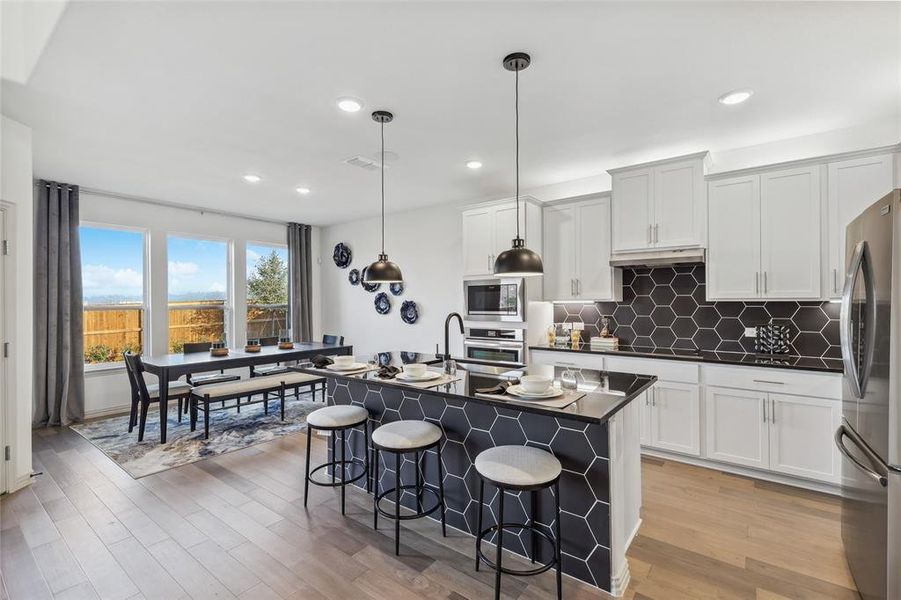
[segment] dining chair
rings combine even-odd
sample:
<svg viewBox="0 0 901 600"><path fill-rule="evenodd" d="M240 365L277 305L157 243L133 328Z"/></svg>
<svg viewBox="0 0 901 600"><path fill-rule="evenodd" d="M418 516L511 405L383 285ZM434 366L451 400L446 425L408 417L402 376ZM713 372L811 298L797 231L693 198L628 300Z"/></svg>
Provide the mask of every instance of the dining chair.
<svg viewBox="0 0 901 600"><path fill-rule="evenodd" d="M124 356L132 397L129 425L129 434L133 431L135 424L139 425L138 442L143 441L148 409L151 402L160 402L159 384L146 384L143 376L145 369L141 356L127 351ZM188 406L192 388L190 384L178 381L170 381L168 389L168 398L178 400L178 421L182 420L183 407ZM160 413L160 420L168 416Z"/></svg>

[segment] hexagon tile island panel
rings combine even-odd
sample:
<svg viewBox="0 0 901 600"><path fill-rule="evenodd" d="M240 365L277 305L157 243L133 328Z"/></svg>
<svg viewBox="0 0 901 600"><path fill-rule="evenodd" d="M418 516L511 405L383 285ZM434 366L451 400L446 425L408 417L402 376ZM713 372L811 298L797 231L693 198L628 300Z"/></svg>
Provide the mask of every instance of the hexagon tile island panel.
<svg viewBox="0 0 901 600"><path fill-rule="evenodd" d="M626 345L653 348L670 348L726 352L754 352L754 338L744 336L744 329L768 323L771 319L776 323L789 325L790 331L790 353L801 356L824 358L841 358L838 323L840 304L827 302L765 301L753 302L707 302L706 297L704 265L623 270L623 302L559 303L554 305L554 322L582 322L586 325L583 339L598 335L603 315L610 318L609 329Z"/></svg>

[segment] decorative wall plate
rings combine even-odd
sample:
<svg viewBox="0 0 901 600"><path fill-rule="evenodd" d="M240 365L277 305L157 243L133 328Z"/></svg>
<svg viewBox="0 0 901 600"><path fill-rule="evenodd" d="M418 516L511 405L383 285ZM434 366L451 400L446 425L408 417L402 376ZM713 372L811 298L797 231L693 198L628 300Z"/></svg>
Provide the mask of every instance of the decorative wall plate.
<svg viewBox="0 0 901 600"><path fill-rule="evenodd" d="M403 293L404 289L404 284L401 282L397 282L389 284L389 289L391 293L395 296L399 296Z"/></svg>
<svg viewBox="0 0 901 600"><path fill-rule="evenodd" d="M350 265L352 258L352 251L345 243L337 243L334 249L333 258L336 265L340 268L345 268Z"/></svg>
<svg viewBox="0 0 901 600"><path fill-rule="evenodd" d="M380 366L386 366L390 365L391 361L391 352L381 352L376 354L376 358L377 362Z"/></svg>
<svg viewBox="0 0 901 600"><path fill-rule="evenodd" d="M375 297L374 303L376 311L379 314L384 315L389 313L391 309L391 304L390 300L388 296L385 292L379 292Z"/></svg>
<svg viewBox="0 0 901 600"><path fill-rule="evenodd" d="M401 312L401 317L404 322L408 324L412 324L416 323L419 317L417 306L415 302L411 300L407 300L402 303Z"/></svg>
<svg viewBox="0 0 901 600"><path fill-rule="evenodd" d="M419 353L415 352L405 351L401 351L400 354L401 359L404 365L405 364L415 363L419 362Z"/></svg>
<svg viewBox="0 0 901 600"><path fill-rule="evenodd" d="M351 269L348 275L348 279L351 284L355 286L360 284L361 277L360 273L358 269Z"/></svg>
<svg viewBox="0 0 901 600"><path fill-rule="evenodd" d="M364 267L360 273L360 282L363 289L369 292L374 292L379 290L382 284L380 283L366 283L365 278L368 267Z"/></svg>

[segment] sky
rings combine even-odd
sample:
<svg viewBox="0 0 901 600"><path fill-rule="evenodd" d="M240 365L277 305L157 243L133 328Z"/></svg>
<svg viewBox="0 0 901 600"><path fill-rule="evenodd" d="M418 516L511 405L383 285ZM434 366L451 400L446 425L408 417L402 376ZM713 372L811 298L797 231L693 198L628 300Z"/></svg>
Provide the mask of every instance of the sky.
<svg viewBox="0 0 901 600"><path fill-rule="evenodd" d="M143 295L143 255L144 235L140 232L83 226L80 228L84 297L86 302L118 302L127 301L140 302ZM170 300L179 300L188 296L192 299L222 299L227 291L228 242L169 236L167 241L168 251L168 288ZM252 273L257 260L274 249L287 263L287 248L247 243L247 274Z"/></svg>

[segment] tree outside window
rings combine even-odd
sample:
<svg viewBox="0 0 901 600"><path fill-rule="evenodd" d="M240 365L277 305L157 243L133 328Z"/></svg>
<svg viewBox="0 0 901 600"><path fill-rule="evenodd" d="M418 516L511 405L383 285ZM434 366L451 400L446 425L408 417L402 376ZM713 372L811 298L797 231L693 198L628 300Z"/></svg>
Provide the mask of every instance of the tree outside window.
<svg viewBox="0 0 901 600"><path fill-rule="evenodd" d="M287 328L288 288L288 271L287 248L247 244L247 338L262 338L278 336L280 331Z"/></svg>

